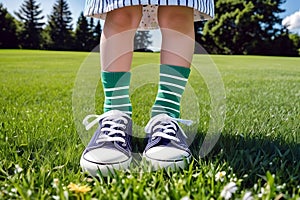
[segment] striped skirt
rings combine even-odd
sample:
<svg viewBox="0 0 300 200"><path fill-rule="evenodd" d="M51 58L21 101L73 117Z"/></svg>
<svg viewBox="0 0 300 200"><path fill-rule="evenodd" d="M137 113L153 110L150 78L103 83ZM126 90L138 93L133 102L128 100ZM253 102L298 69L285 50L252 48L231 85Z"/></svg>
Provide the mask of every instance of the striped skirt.
<svg viewBox="0 0 300 200"><path fill-rule="evenodd" d="M143 16L138 30L145 30L156 29L158 28L157 11L159 5L170 6L184 6L189 7L194 9L194 21L206 20L213 18L214 14L214 0L86 0L86 3L84 13L85 16L99 18L105 20L106 16L106 13L116 9L128 6L143 5Z"/></svg>

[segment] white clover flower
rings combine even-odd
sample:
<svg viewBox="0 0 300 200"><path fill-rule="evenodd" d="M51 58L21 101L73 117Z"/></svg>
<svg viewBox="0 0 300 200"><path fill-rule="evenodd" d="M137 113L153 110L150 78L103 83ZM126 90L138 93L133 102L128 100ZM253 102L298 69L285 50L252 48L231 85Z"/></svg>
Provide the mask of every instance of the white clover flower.
<svg viewBox="0 0 300 200"><path fill-rule="evenodd" d="M190 200L189 196L185 196L180 199L181 200Z"/></svg>
<svg viewBox="0 0 300 200"><path fill-rule="evenodd" d="M265 193L266 195L265 187L264 189L262 186L261 191L258 195L259 198L262 198Z"/></svg>
<svg viewBox="0 0 300 200"><path fill-rule="evenodd" d="M132 175L128 175L127 177L128 179L132 179L134 177Z"/></svg>
<svg viewBox="0 0 300 200"><path fill-rule="evenodd" d="M86 181L90 183L92 183L94 180L91 178L87 178Z"/></svg>
<svg viewBox="0 0 300 200"><path fill-rule="evenodd" d="M255 191L256 191L258 187L257 183L256 185L255 183L253 187Z"/></svg>
<svg viewBox="0 0 300 200"><path fill-rule="evenodd" d="M24 170L17 164L16 163L14 173L16 174L19 173L20 173Z"/></svg>
<svg viewBox="0 0 300 200"><path fill-rule="evenodd" d="M252 193L249 191L247 191L243 197L243 199L241 200L253 200Z"/></svg>
<svg viewBox="0 0 300 200"><path fill-rule="evenodd" d="M16 193L17 191L17 189L16 188L12 188L11 191L11 192Z"/></svg>
<svg viewBox="0 0 300 200"><path fill-rule="evenodd" d="M222 172L218 172L215 176L215 181L219 181L219 179L222 183L224 180L225 175L226 177L226 172L224 171L220 171Z"/></svg>
<svg viewBox="0 0 300 200"><path fill-rule="evenodd" d="M69 199L69 195L68 191L65 190L63 193L65 199Z"/></svg>
<svg viewBox="0 0 300 200"><path fill-rule="evenodd" d="M58 188L59 184L59 179L58 178L54 178L52 184L53 189L54 188Z"/></svg>
<svg viewBox="0 0 300 200"><path fill-rule="evenodd" d="M29 188L27 191L27 195L30 197L32 194L32 192Z"/></svg>
<svg viewBox="0 0 300 200"><path fill-rule="evenodd" d="M262 198L263 194L261 193L260 192L257 196L259 197L257 198Z"/></svg>
<svg viewBox="0 0 300 200"><path fill-rule="evenodd" d="M60 200L60 197L56 195L52 195L52 198L55 200Z"/></svg>
<svg viewBox="0 0 300 200"><path fill-rule="evenodd" d="M221 194L221 198L222 197L226 200L230 199L232 196L232 194L236 192L238 188L237 189L236 183L232 182L229 183L225 186L221 192L220 196Z"/></svg>
<svg viewBox="0 0 300 200"><path fill-rule="evenodd" d="M230 181L233 182L237 182L237 178L235 176L234 178L230 178Z"/></svg>
<svg viewBox="0 0 300 200"><path fill-rule="evenodd" d="M285 188L286 186L285 182L283 185L280 185L276 186L276 188L277 190L281 190Z"/></svg>

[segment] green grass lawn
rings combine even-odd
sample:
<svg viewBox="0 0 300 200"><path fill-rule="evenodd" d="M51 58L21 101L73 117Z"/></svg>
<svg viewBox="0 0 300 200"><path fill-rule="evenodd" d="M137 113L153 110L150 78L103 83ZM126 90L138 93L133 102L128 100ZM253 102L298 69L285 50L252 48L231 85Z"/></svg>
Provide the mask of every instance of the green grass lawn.
<svg viewBox="0 0 300 200"><path fill-rule="evenodd" d="M146 199L222 199L221 192L228 183L233 182L238 186L231 199L243 199L246 192L251 192L253 199L300 199L300 58L249 56L212 56L223 80L226 93L226 119L220 138L212 151L206 157L199 159L198 152L209 126L211 101L208 88L203 78L193 69L189 82L197 97L199 113L199 125L196 136L191 145L195 158L186 170L176 171L160 171L147 173L143 166L135 165L129 172L117 172L115 176L95 179L82 173L79 164L80 156L84 146L80 136L86 133L77 133L72 107L72 97L78 71L89 53L16 50L0 50L0 185L0 199ZM136 89L131 94L134 111L133 119L140 127L144 126L149 118L149 111L155 97L156 84L150 83ZM142 53L135 53L133 66L136 67L150 63L158 63L160 54ZM96 111L101 114L103 100L102 87L98 86L95 99ZM72 183L92 189L86 193L71 191L68 187ZM135 139L135 150L143 151L142 139ZM203 56L194 55L194 63L202 63ZM221 180L215 179L218 172L226 173ZM186 111L192 118L194 110ZM93 73L98 76L99 72L95 70ZM95 62L95 69L99 68Z"/></svg>

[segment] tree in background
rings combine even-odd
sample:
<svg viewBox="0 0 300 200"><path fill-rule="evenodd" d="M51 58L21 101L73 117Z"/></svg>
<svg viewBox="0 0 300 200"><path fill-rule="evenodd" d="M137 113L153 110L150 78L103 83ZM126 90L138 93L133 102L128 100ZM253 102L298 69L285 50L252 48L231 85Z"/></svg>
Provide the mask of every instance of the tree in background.
<svg viewBox="0 0 300 200"><path fill-rule="evenodd" d="M289 37L291 41L292 41L294 46L298 52L299 56L300 54L300 35L298 34L289 34Z"/></svg>
<svg viewBox="0 0 300 200"><path fill-rule="evenodd" d="M18 47L17 30L17 25L14 18L8 12L6 8L4 8L2 3L0 3L0 48L16 48Z"/></svg>
<svg viewBox="0 0 300 200"><path fill-rule="evenodd" d="M75 34L75 38L76 50L87 51L89 50L89 45L88 45L90 37L89 23L88 22L85 16L81 13L78 19Z"/></svg>
<svg viewBox="0 0 300 200"><path fill-rule="evenodd" d="M216 0L216 14L215 19L205 22L195 22L196 41L203 45L209 53L224 54L254 54L267 55L300 56L300 36L297 34L291 34L286 27L281 26L281 18L277 15L282 12L280 6L286 0ZM41 16L41 11L35 0L25 0L17 14L22 21L17 20L8 13L0 2L0 48L36 48L60 50L69 50L90 51L95 47L99 45L100 37L102 31L100 21L95 22L93 18L88 19L81 14L77 22L75 33L72 28L72 20L68 5L65 0L56 0L51 14L48 18L47 26L42 29ZM134 50L145 51L151 43L150 32L136 32ZM196 52L203 52L203 49L198 48ZM29 13L33 13L29 17Z"/></svg>
<svg viewBox="0 0 300 200"><path fill-rule="evenodd" d="M152 43L151 39L151 35L150 35L149 31L137 31L134 38L134 50L137 50L142 51L147 49Z"/></svg>
<svg viewBox="0 0 300 200"><path fill-rule="evenodd" d="M90 48L91 50L95 48L96 47L97 47L96 51L99 51L100 37L101 39L102 28L100 23L100 19L99 21L98 19L96 25L94 25L94 21L93 18L91 18L90 23L91 39L89 45L90 43Z"/></svg>
<svg viewBox="0 0 300 200"><path fill-rule="evenodd" d="M38 49L40 48L41 40L41 36L42 26L45 24L40 21L44 18L44 16L40 16L42 12L40 8L40 4L39 4L34 0L26 0L21 6L21 7L18 12L15 12L15 15L19 18L22 23L22 25L19 36L22 48Z"/></svg>
<svg viewBox="0 0 300 200"><path fill-rule="evenodd" d="M101 25L99 19L95 27L94 19L92 18L88 21L86 17L81 13L78 19L76 28L75 35L76 50L83 51L90 51L94 49L95 47L99 45L101 32Z"/></svg>
<svg viewBox="0 0 300 200"><path fill-rule="evenodd" d="M73 47L73 38L72 33L73 35L72 26L72 19L71 14L72 14L69 8L68 4L66 0L57 0L53 7L52 13L49 17L48 26L50 27L47 27L51 41L48 45L50 49L61 50L71 50Z"/></svg>
<svg viewBox="0 0 300 200"><path fill-rule="evenodd" d="M279 7L286 1L284 0L217 0L215 9L216 13L214 20L206 22L202 30L199 25L199 24L195 26L198 33L196 38L210 53L231 54L260 54L275 55L278 51L273 49L275 43L281 41L277 39L284 32L281 23L282 19L277 15L284 11Z"/></svg>

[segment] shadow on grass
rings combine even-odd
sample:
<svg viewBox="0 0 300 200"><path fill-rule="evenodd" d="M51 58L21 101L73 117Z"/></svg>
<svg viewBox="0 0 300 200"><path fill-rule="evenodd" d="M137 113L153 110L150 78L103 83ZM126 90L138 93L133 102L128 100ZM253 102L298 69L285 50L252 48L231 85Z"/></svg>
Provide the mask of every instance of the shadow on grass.
<svg viewBox="0 0 300 200"><path fill-rule="evenodd" d="M257 139L245 138L241 136L234 136L226 134L222 134L218 142L210 154L203 158L199 158L199 151L205 135L203 134L197 134L197 135L190 147L193 153L194 157L210 162L227 163L239 177L241 177L247 174L246 178L244 178L243 184L250 187L257 183L258 179L265 178L267 171L276 175L276 179L281 182L281 184L288 182L290 186L294 186L295 187L300 184L300 143L288 144L281 141L273 141L266 139ZM290 192L294 188L290 188Z"/></svg>
<svg viewBox="0 0 300 200"><path fill-rule="evenodd" d="M267 171L275 175L276 184L281 185L286 184L285 192L292 193L300 183L300 143L285 143L280 140L270 140L267 138L247 138L240 136L234 136L224 133L221 136L212 151L206 157L202 158L199 157L199 151L205 137L205 133L198 133L193 140L190 146L192 152L195 159L198 160L200 165L202 164L207 165L212 162L216 166L223 166L232 168L232 170L239 178L243 178L242 186L246 188L252 188L255 184L259 183L263 185L266 180ZM141 160L142 153L146 145L145 139L133 137L132 143L134 156L136 160ZM226 170L224 167L222 170Z"/></svg>

